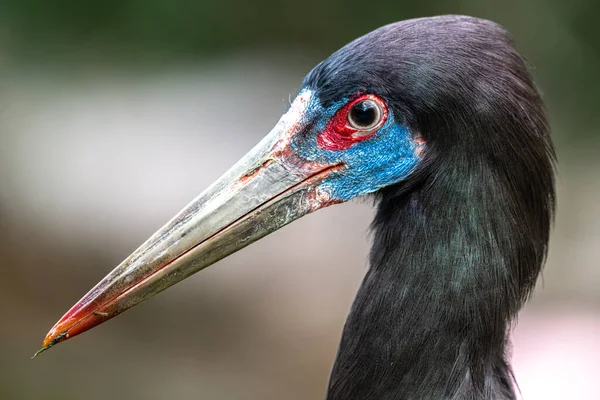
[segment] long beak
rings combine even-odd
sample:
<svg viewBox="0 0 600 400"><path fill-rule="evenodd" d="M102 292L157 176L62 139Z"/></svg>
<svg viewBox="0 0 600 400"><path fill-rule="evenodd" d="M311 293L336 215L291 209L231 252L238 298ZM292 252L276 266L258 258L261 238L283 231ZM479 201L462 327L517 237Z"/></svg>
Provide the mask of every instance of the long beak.
<svg viewBox="0 0 600 400"><path fill-rule="evenodd" d="M290 146L291 138L304 128L304 117L311 98L311 91L304 91L296 99L289 110L270 133L260 143L219 179L201 194L102 280L61 318L45 337L42 351L94 327L153 296L167 288L308 213L336 202L331 200L326 192L319 187L320 183L333 173L343 168L342 164L328 165L305 161L296 156Z"/></svg>

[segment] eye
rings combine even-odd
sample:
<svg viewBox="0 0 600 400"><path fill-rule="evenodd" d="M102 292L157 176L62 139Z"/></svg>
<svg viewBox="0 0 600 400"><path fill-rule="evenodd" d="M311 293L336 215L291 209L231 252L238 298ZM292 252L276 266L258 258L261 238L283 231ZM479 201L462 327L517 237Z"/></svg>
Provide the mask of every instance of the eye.
<svg viewBox="0 0 600 400"><path fill-rule="evenodd" d="M377 135L380 129L385 123L388 118L390 113L384 99L374 94L360 94L340 108L330 119L323 130L317 137L318 146L324 149L337 151L344 150L350 147L355 143L367 140Z"/></svg>
<svg viewBox="0 0 600 400"><path fill-rule="evenodd" d="M362 131L369 131L377 127L382 122L383 116L382 109L376 101L369 99L356 102L350 109L347 116L347 123L353 128Z"/></svg>

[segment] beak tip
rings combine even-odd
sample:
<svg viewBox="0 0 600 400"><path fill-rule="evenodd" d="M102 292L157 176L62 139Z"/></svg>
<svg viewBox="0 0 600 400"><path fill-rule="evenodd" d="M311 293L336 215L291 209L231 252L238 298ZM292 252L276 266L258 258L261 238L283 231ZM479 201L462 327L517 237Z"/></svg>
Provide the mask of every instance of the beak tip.
<svg viewBox="0 0 600 400"><path fill-rule="evenodd" d="M35 353L32 359L38 355L59 343L71 338L88 330L114 316L108 313L98 311L94 311L88 314L85 309L77 312L69 312L58 321L47 334L44 339L42 344L42 348Z"/></svg>
<svg viewBox="0 0 600 400"><path fill-rule="evenodd" d="M30 358L32 359L36 358L40 354L46 351L61 341L66 339L69 336L65 333L58 335L54 334L54 327L45 337L42 344L42 348L35 352L35 354Z"/></svg>
<svg viewBox="0 0 600 400"><path fill-rule="evenodd" d="M32 360L38 356L38 355L47 350L49 349L46 347L44 347L42 348L35 352L35 353L30 359Z"/></svg>
<svg viewBox="0 0 600 400"><path fill-rule="evenodd" d="M42 344L42 348L35 353L32 358L33 358L57 344L69 338L69 334L65 331L58 333L59 323L55 327L50 330L44 339Z"/></svg>

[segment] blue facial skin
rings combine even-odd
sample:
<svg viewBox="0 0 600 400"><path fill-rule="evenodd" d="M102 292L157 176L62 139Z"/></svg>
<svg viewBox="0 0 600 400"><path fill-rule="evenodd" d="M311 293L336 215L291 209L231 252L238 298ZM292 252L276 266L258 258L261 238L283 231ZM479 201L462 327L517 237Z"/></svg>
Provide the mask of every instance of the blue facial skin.
<svg viewBox="0 0 600 400"><path fill-rule="evenodd" d="M388 112L387 120L374 136L368 139L355 143L345 150L329 150L318 147L317 136L324 130L327 123L339 109L345 105L349 99L343 99L327 108L323 108L316 93L312 94L303 122L313 121L311 132L294 138L291 143L291 149L304 159L310 161L329 164L344 163L346 167L325 179L320 186L330 194L332 200L346 201L362 195L374 192L386 186L402 181L414 170L420 160L417 154L417 145L412 139L410 131L406 126L396 123L391 108Z"/></svg>

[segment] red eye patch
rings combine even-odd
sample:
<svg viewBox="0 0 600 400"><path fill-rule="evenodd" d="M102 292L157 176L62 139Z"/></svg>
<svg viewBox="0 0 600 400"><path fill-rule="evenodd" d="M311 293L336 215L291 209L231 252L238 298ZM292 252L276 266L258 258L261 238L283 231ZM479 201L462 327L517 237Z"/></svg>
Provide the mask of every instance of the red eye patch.
<svg viewBox="0 0 600 400"><path fill-rule="evenodd" d="M328 122L323 130L317 137L318 146L323 149L330 150L344 150L356 143L373 137L385 122L388 115L388 109L383 99L378 96L371 94L365 94L357 97L350 101L337 111ZM371 117L377 119L371 124L363 129L359 126L357 126L355 121ZM349 118L349 113L358 114L356 116Z"/></svg>

